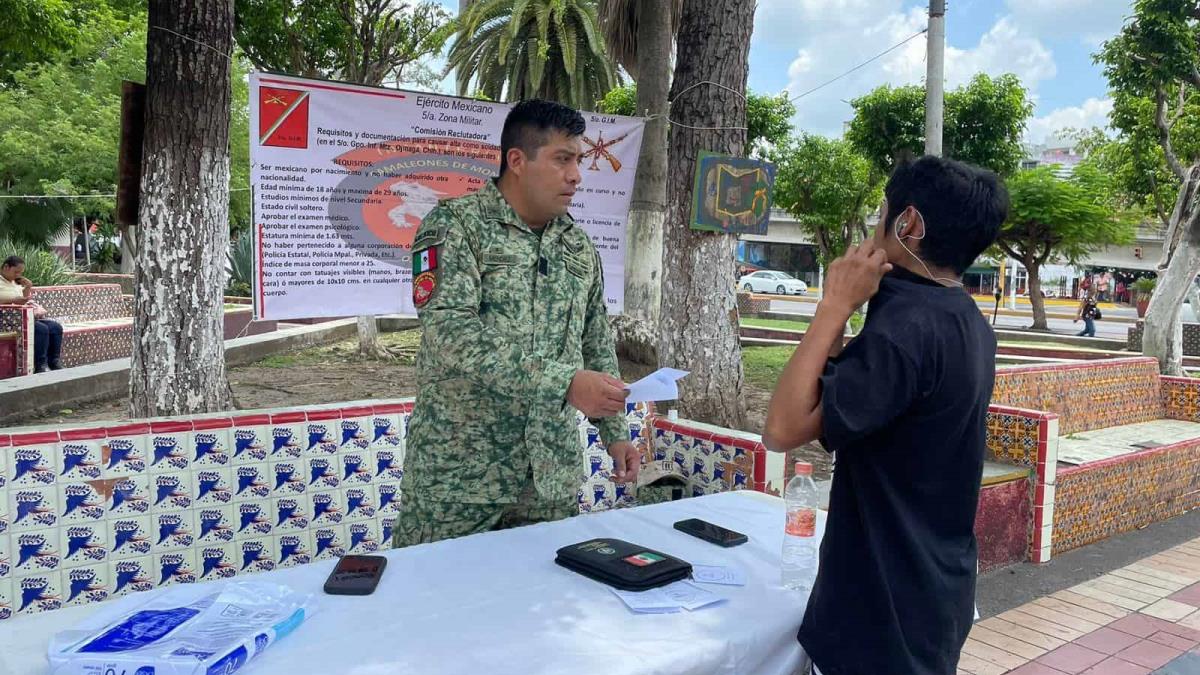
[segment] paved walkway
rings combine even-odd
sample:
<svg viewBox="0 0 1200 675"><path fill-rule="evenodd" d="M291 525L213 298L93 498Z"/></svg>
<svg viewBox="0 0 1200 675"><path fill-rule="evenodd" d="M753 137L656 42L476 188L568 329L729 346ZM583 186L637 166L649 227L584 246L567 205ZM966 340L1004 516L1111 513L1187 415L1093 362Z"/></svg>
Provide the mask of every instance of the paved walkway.
<svg viewBox="0 0 1200 675"><path fill-rule="evenodd" d="M977 623L964 647L959 664L959 674L984 675L1076 675L1200 675L1200 537L1071 588L1056 592Z"/></svg>

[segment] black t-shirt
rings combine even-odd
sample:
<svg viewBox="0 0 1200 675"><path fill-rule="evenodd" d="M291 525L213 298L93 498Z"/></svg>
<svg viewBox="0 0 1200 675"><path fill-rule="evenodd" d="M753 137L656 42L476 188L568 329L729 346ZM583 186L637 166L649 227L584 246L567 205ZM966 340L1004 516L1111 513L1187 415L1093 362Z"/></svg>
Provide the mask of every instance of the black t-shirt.
<svg viewBox="0 0 1200 675"><path fill-rule="evenodd" d="M949 288L897 268L885 278L870 305L863 330L838 357L830 360L821 379L824 445L836 455L827 526L820 553L820 568L798 638L823 675L952 675L973 621L977 552L974 525L984 457L986 412L993 388L996 337L972 298L960 288Z"/></svg>

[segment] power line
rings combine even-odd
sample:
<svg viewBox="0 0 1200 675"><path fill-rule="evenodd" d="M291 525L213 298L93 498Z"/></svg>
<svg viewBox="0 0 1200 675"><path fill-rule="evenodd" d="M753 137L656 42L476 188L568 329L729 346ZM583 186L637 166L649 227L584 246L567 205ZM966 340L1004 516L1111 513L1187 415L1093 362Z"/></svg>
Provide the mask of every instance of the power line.
<svg viewBox="0 0 1200 675"><path fill-rule="evenodd" d="M920 36L928 33L928 27L921 30L909 37L839 75L815 87L789 99L789 101L794 102L827 86L864 67L888 54Z"/></svg>

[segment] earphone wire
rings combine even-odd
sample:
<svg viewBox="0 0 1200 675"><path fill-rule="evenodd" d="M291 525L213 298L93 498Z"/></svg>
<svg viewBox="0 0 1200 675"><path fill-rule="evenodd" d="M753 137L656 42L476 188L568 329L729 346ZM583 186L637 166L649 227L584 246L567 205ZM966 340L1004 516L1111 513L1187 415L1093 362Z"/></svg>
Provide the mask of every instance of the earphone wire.
<svg viewBox="0 0 1200 675"><path fill-rule="evenodd" d="M948 278L935 276L925 262L908 248L903 239L907 237L919 240L924 238L925 234L923 229L921 237L916 237L909 235L902 237L899 235L901 224L897 222L894 233L902 248L922 266L930 278L935 281L947 283L955 287L965 288L965 284L961 280L957 280ZM922 217L922 223L924 227L923 215ZM907 225L907 219L904 224Z"/></svg>

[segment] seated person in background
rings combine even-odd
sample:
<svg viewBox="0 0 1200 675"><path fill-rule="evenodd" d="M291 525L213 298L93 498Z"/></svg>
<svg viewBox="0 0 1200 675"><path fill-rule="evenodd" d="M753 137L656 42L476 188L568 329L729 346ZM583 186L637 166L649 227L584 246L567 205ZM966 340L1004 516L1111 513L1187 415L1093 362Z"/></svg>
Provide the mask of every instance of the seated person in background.
<svg viewBox="0 0 1200 675"><path fill-rule="evenodd" d="M46 318L47 311L31 299L33 284L22 276L25 268L25 261L18 256L9 256L0 265L0 304L28 305L32 307L36 319L34 349L35 372L39 373L63 368L60 358L63 330L60 323Z"/></svg>
<svg viewBox="0 0 1200 675"><path fill-rule="evenodd" d="M784 370L770 402L763 440L769 450L786 451L817 439L837 457L818 571L798 637L818 672L827 675L955 675L960 652L972 626L977 564L974 526L984 458L986 413L993 389L996 339L971 296L963 290L962 274L995 239L1008 210L1007 194L995 174L953 161L929 156L899 165L888 182L876 234L831 264L813 321ZM840 345L847 319L869 300L864 328L840 353L830 358Z"/></svg>

